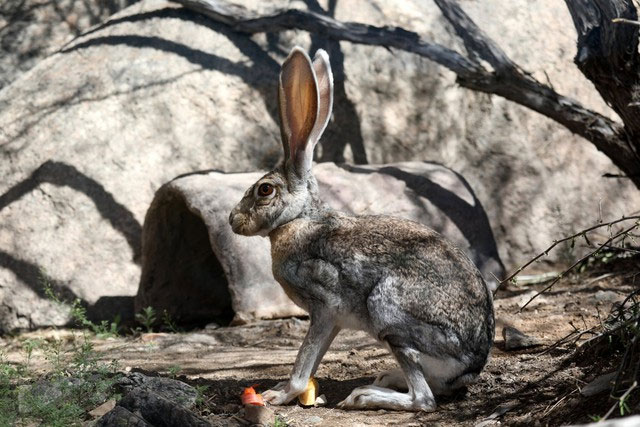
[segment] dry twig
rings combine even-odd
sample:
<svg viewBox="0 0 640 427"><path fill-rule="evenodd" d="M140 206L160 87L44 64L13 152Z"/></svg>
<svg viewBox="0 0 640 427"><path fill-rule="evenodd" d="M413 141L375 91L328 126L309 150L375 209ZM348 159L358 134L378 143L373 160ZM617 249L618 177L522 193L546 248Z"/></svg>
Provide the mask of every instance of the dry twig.
<svg viewBox="0 0 640 427"><path fill-rule="evenodd" d="M626 236L630 232L640 227L640 220L637 219L633 225L619 232L612 236L594 250L580 258L556 277L551 283L531 297L520 309L520 312L526 308L535 298L552 288L564 275L583 263L591 257L597 254L607 247L616 239L622 236ZM601 226L606 226L611 224L610 222L606 224L602 224ZM620 220L617 220L612 223L620 222ZM578 236L585 232L577 233ZM512 274L509 279L515 277ZM554 243L553 248L558 243ZM560 241L567 241L564 239ZM630 217L626 219L632 219ZM544 255L547 252L543 252ZM539 255L538 258L543 255ZM530 261L527 265L530 265Z"/></svg>

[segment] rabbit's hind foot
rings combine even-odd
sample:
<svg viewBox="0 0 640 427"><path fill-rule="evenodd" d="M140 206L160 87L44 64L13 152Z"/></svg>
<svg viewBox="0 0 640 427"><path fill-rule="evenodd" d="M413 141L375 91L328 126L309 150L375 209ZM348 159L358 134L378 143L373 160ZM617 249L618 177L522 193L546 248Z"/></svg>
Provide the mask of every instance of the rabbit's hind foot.
<svg viewBox="0 0 640 427"><path fill-rule="evenodd" d="M411 393L404 393L381 387L374 385L369 385L354 389L348 397L336 406L341 409L383 409L407 411L414 411L433 412L436 408L436 404L434 399L425 395L415 396Z"/></svg>

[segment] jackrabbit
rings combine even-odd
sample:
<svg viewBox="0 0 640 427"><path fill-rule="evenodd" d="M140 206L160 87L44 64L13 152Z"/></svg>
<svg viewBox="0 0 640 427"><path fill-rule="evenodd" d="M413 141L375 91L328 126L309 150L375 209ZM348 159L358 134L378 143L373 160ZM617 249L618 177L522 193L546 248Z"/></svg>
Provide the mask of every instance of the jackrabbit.
<svg viewBox="0 0 640 427"><path fill-rule="evenodd" d="M317 51L313 62L301 48L295 47L282 65L278 97L284 162L252 185L231 213L229 220L234 232L239 234L269 236L271 243L273 275L291 299L310 314L310 327L295 361L291 379L262 394L266 400L276 405L288 403L302 392L337 333L344 328L365 330L391 350L401 369L380 374L372 385L357 388L337 406L343 408L382 408L396 410L433 411L436 407L434 394L447 394L470 383L484 367L494 338L494 318L492 297L480 273L466 255L433 230L413 221L384 216L352 216L333 210L319 199L317 182L311 171L313 151L330 118L333 98L333 82L328 55L322 50Z"/></svg>

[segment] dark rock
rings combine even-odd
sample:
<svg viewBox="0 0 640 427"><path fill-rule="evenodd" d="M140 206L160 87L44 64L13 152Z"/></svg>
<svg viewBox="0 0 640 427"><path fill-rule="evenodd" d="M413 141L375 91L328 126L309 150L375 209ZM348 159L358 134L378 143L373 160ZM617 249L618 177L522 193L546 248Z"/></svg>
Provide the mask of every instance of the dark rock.
<svg viewBox="0 0 640 427"><path fill-rule="evenodd" d="M183 382L168 378L147 376L138 372L134 372L126 375L118 380L118 384L125 394L138 390L143 390L168 400L175 404L187 409L194 408L198 394L195 388Z"/></svg>
<svg viewBox="0 0 640 427"><path fill-rule="evenodd" d="M506 326L503 328L502 335L504 340L505 350L509 351L534 347L542 345L540 341L536 338L525 334L520 331L514 327L510 326Z"/></svg>
<svg viewBox="0 0 640 427"><path fill-rule="evenodd" d="M181 426L182 427L206 427L211 426L207 421L190 411L180 404L167 399L145 388L136 388L123 397L118 403L118 405L141 417L154 426L169 427Z"/></svg>
<svg viewBox="0 0 640 427"><path fill-rule="evenodd" d="M96 422L95 427L153 427L153 426L137 415L120 406L116 406Z"/></svg>
<svg viewBox="0 0 640 427"><path fill-rule="evenodd" d="M596 395L603 392L608 391L612 388L612 383L615 379L617 372L612 372L607 374L601 375L597 377L581 389L580 392L583 396L588 397Z"/></svg>

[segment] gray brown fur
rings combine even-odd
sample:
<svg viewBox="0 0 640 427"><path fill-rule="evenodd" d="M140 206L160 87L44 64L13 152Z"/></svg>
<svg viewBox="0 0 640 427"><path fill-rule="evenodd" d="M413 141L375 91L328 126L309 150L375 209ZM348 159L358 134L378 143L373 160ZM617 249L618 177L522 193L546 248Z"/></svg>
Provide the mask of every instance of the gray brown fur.
<svg viewBox="0 0 640 427"><path fill-rule="evenodd" d="M288 403L301 392L337 333L344 328L363 329L386 345L399 363L403 375L394 371L381 374L373 385L356 389L339 406L346 408L378 408L430 411L436 409L434 393L448 393L471 382L485 365L494 337L494 318L492 297L480 273L466 255L436 232L416 222L385 216L352 216L330 209L318 197L316 181L311 172L310 144L316 144L318 136L301 135L309 140L299 151L289 152L289 138L301 138L283 133L285 163L253 184L230 215L230 223L236 233L248 235L258 234L270 237L274 276L294 302L309 312L311 321L309 330L295 362L291 379L264 394L266 399L275 404ZM295 48L283 66L289 75L295 75L299 64L305 64L306 54ZM317 56L312 68L324 72L319 60L326 60L326 54ZM304 112L300 121L315 120L314 111ZM318 104L331 111L319 88ZM261 187L274 190L267 197L260 196ZM326 61L324 79L331 81L330 69ZM408 389L405 394L390 388ZM296 87L286 87L295 96ZM280 108L286 108L289 100L285 99ZM315 96L304 92L301 96Z"/></svg>

